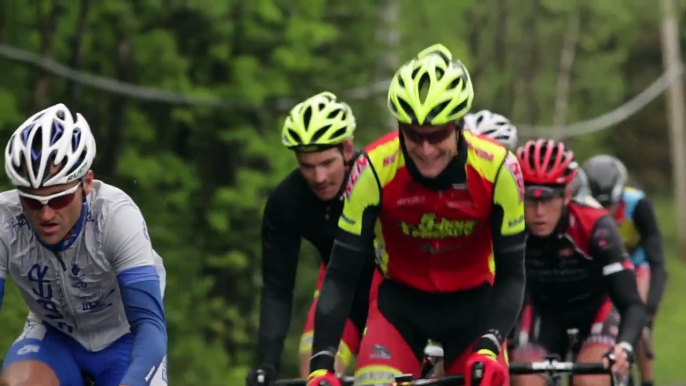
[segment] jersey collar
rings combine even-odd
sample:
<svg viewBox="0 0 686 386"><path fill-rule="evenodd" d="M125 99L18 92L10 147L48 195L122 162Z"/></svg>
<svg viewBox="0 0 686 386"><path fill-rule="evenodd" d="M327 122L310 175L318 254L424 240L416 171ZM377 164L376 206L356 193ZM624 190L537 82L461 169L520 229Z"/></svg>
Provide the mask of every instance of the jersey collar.
<svg viewBox="0 0 686 386"><path fill-rule="evenodd" d="M54 253L59 253L64 251L70 247L76 240L82 231L89 209L89 207L85 197L82 203L81 213L76 223L62 240L56 244L51 245L44 243L36 234L36 238L42 246Z"/></svg>

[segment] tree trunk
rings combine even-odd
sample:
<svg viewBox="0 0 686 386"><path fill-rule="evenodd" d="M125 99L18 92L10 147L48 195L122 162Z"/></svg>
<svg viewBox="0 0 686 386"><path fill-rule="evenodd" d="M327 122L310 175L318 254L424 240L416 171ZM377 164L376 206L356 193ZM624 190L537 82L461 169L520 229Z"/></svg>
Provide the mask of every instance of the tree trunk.
<svg viewBox="0 0 686 386"><path fill-rule="evenodd" d="M524 110L526 120L531 123L536 123L538 119L539 113L538 103L534 85L535 85L540 71L540 57L539 53L540 47L540 38L537 34L537 28L540 4L539 0L534 0L533 7L526 24L525 33L525 37L528 41L527 47L528 59L528 63L525 70L525 76L526 82L524 86L524 95L526 103Z"/></svg>
<svg viewBox="0 0 686 386"><path fill-rule="evenodd" d="M50 53L52 49L55 34L59 20L66 13L66 6L59 0L52 0L49 12L43 12L41 5L39 3L36 8L38 24L38 28L40 35L40 55L49 58L51 57ZM34 105L37 110L47 107L49 103L49 97L50 75L45 72L41 72L37 82L34 97Z"/></svg>
<svg viewBox="0 0 686 386"><path fill-rule="evenodd" d="M553 124L556 128L556 135L559 135L561 126L565 124L567 120L569 101L569 91L572 74L572 67L575 59L577 44L578 44L580 28L580 12L578 9L573 11L569 18L567 31L565 35L563 46L560 57L559 70L557 78L555 109Z"/></svg>
<svg viewBox="0 0 686 386"><path fill-rule="evenodd" d="M79 13L78 13L76 30L71 38L72 55L69 61L69 67L76 70L80 70L82 63L82 48L83 38L87 29L87 20L91 10L92 0L80 0L79 5ZM68 94L71 98L71 102L76 109L80 109L81 91L81 87L74 82L69 82L68 87Z"/></svg>
<svg viewBox="0 0 686 386"><path fill-rule="evenodd" d="M106 138L106 144L101 171L107 177L113 177L116 171L119 155L121 148L121 140L125 122L125 108L127 104L127 99L122 96L113 96L109 108L109 114L110 118ZM129 82L131 73L131 44L127 37L120 39L116 61L116 79L125 82Z"/></svg>
<svg viewBox="0 0 686 386"><path fill-rule="evenodd" d="M499 72L498 91L497 95L502 96L497 98L493 107L494 110L501 114L512 110L512 101L515 95L513 85L514 84L509 77L511 71L507 62L508 47L507 38L508 5L506 0L497 0L496 23L494 27L495 34L494 37L494 45L495 49L494 58Z"/></svg>

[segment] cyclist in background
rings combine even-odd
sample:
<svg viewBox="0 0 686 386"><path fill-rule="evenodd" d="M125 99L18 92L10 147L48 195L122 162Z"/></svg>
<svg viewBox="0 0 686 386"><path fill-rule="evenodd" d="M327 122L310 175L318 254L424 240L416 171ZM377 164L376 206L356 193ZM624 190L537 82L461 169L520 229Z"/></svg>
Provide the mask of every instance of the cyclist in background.
<svg viewBox="0 0 686 386"><path fill-rule="evenodd" d="M465 116L465 127L474 133L488 137L505 146L510 152L516 149L518 140L517 129L510 121L510 120L502 115L486 110L482 110L476 113L470 113ZM520 334L520 328L522 315L521 313L513 329L507 337L508 348L512 349L516 347L518 343L518 337Z"/></svg>
<svg viewBox="0 0 686 386"><path fill-rule="evenodd" d="M570 184L578 168L572 153L563 143L545 139L527 142L516 151L523 173L526 186L525 219L527 228L526 259L527 293L531 304L535 328L528 332L529 342L513 352L516 361L540 361L547 354L555 354L564 359L568 350L572 351L577 362L599 362L610 348L616 359L611 369L621 375L629 373L635 343L645 323L645 311L637 290L631 263L624 249L614 222L607 212L590 198L584 203L571 200ZM609 377L574 376L575 385L596 385L609 384ZM545 380L539 376L513 376L513 383L524 385L545 385ZM578 328L580 340L575 347L568 347L567 329ZM620 313L621 319L612 311L612 303Z"/></svg>
<svg viewBox="0 0 686 386"><path fill-rule="evenodd" d="M329 92L322 92L295 106L285 120L282 133L283 145L293 151L299 165L276 188L269 197L264 210L262 229L262 271L264 287L262 291L259 336L259 366L247 376L247 386L258 385L258 374L264 374L265 384L272 384L277 378L284 343L289 325L301 242L303 238L312 243L319 253L321 258L317 287L317 291L307 318L300 346L301 370L303 378L308 376L314 323L314 315L317 299L334 241L334 235L343 206L342 195L353 159L358 155L353 148L353 135L356 128L356 121L349 106L337 100L336 96ZM342 373L353 356L357 354L367 315L369 287L374 266L373 261L368 263L355 295L355 304L351 310L339 348L336 363L336 373Z"/></svg>
<svg viewBox="0 0 686 386"><path fill-rule="evenodd" d="M3 375L9 386L26 385L56 386L61 385L83 386L82 373L89 374L98 386L152 386L167 385L166 362L167 334L162 299L166 275L160 256L153 250L143 216L131 198L119 189L95 179L91 168L96 152L96 144L87 121L79 114L73 115L65 105L58 104L33 115L13 133L5 150L5 172L16 189L0 193L0 246L0 306L6 277L12 277L30 311L28 320L22 333L10 348L3 363Z"/></svg>
<svg viewBox="0 0 686 386"><path fill-rule="evenodd" d="M643 191L627 186L627 170L623 163L616 158L608 155L597 155L582 165L588 176L591 192L598 202L610 211L618 226L625 247L629 252L635 268L637 281L640 294L645 303L648 314L648 324L646 332L650 331L661 300L664 293L667 276L663 251L661 234L652 205ZM653 382L653 370L652 361L646 353L645 343L650 341L648 333L641 342L637 357L638 366L644 386L651 386Z"/></svg>
<svg viewBox="0 0 686 386"><path fill-rule="evenodd" d="M578 166L576 175L574 179L571 184L572 197L579 201L583 201L585 197L591 196L591 192L589 184L588 178L583 168L579 167Z"/></svg>
<svg viewBox="0 0 686 386"><path fill-rule="evenodd" d="M469 129L471 132L489 137L503 145L510 151L514 151L517 146L517 129L507 118L499 114L493 113L488 110L482 110L473 114L469 114L465 116L465 128Z"/></svg>
<svg viewBox="0 0 686 386"><path fill-rule="evenodd" d="M368 146L355 163L345 191L345 203L332 253L316 310L314 343L309 386L340 385L333 371L334 357L361 270L371 258L369 253L373 240L382 273L375 274L366 333L363 338L357 364L355 385L393 384L395 376L406 373L419 376L426 339L441 341L445 352L446 374L465 374L470 386L473 365L480 363L484 366L484 385L504 385L509 379L503 346L504 338L511 329L521 306L524 288L523 255L524 246L523 185L517 160L504 147L464 130L462 118L470 109L474 94L469 74L461 62L453 62L451 52L439 43L420 52L417 57L403 65L394 76L389 89L388 104L401 130L387 134Z"/></svg>

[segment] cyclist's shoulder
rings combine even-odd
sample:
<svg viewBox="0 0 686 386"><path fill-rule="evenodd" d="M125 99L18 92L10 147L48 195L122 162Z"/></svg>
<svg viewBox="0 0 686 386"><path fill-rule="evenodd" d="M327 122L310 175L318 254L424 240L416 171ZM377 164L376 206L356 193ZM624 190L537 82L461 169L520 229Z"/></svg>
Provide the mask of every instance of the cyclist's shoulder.
<svg viewBox="0 0 686 386"><path fill-rule="evenodd" d="M399 157L398 156L402 157L402 151L401 153L399 132L397 130L385 134L365 147L363 152L364 156L368 159L373 168L377 169L396 164L395 160Z"/></svg>
<svg viewBox="0 0 686 386"><path fill-rule="evenodd" d="M278 212L284 212L291 208L297 207L302 203L312 203L318 200L307 184L299 169L296 167L274 187L268 195L268 206L274 209Z"/></svg>
<svg viewBox="0 0 686 386"><path fill-rule="evenodd" d="M405 166L404 156L400 144L399 131L393 131L382 136L365 147L363 152L356 160L352 167L350 174L349 181L356 183L359 178L370 182L365 184L369 189L376 185L384 186L390 181L394 179L398 170ZM346 197L349 197L350 183L346 190ZM374 180L373 185L370 181Z"/></svg>
<svg viewBox="0 0 686 386"><path fill-rule="evenodd" d="M133 199L129 195L119 188L99 180L94 180L93 183L92 190L88 197L89 201L89 215L94 218L102 217L104 218L124 207L132 207L139 210Z"/></svg>
<svg viewBox="0 0 686 386"><path fill-rule="evenodd" d="M600 205L596 200L589 196L585 196L582 200L574 199L567 205L568 225L573 229L579 230L583 235L590 236L599 221L603 218L611 218L609 212Z"/></svg>
<svg viewBox="0 0 686 386"><path fill-rule="evenodd" d="M574 208L578 210L584 210L587 208L591 210L591 211L604 210L602 206L592 195L588 194L579 194L573 197L569 207Z"/></svg>
<svg viewBox="0 0 686 386"><path fill-rule="evenodd" d="M467 159L468 164L475 165L480 169L488 169L496 173L509 153L503 145L488 137L475 134L465 129L463 134L467 149L468 154Z"/></svg>
<svg viewBox="0 0 686 386"><path fill-rule="evenodd" d="M282 198L292 198L295 196L301 196L305 188L307 188L307 184L298 167L296 167L283 178L275 187L271 192L270 196Z"/></svg>
<svg viewBox="0 0 686 386"><path fill-rule="evenodd" d="M18 195L16 189L13 189L0 193L0 237L5 234L4 230L13 228L17 228L27 224L26 218L23 214L23 209Z"/></svg>
<svg viewBox="0 0 686 386"><path fill-rule="evenodd" d="M471 147L476 149L480 148L487 149L492 152L500 152L507 155L508 150L504 145L493 138L487 135L476 133L470 130L463 130L462 132L466 141ZM501 150L492 150L497 148Z"/></svg>
<svg viewBox="0 0 686 386"><path fill-rule="evenodd" d="M622 199L628 207L634 206L640 201L646 197L646 193L641 190L633 187L625 187L622 193Z"/></svg>

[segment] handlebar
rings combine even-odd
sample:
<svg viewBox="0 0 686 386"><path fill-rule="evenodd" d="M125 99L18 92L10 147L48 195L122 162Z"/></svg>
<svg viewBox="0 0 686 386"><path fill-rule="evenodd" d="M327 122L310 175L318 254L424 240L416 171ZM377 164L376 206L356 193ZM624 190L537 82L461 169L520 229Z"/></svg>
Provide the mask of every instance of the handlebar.
<svg viewBox="0 0 686 386"><path fill-rule="evenodd" d="M543 374L565 374L588 375L612 375L611 371L604 367L602 363L583 363L563 362L555 360L545 360L538 362L512 362L509 366L509 371L511 375ZM437 378L423 379L414 379L412 374L403 374L395 377L395 381L398 386L459 386L464 385L465 380L463 375L449 375ZM306 386L307 380L304 379L276 380L276 386ZM349 377L340 378L342 386L352 386L354 382L354 377Z"/></svg>
<svg viewBox="0 0 686 386"><path fill-rule="evenodd" d="M563 362L552 360L553 361L529 362L514 362L510 364L509 371L511 375L522 375L548 373L564 373L580 375L588 375L611 374L610 370L604 367L602 363L583 363Z"/></svg>
<svg viewBox="0 0 686 386"><path fill-rule="evenodd" d="M463 375L450 375L437 378L425 379L413 379L412 374L403 374L395 377L395 383L399 386L463 386L465 381ZM276 386L306 386L307 381L303 379L292 379L290 380L280 380L275 382ZM352 386L354 383L354 377L347 376L349 377L340 378L342 386Z"/></svg>

